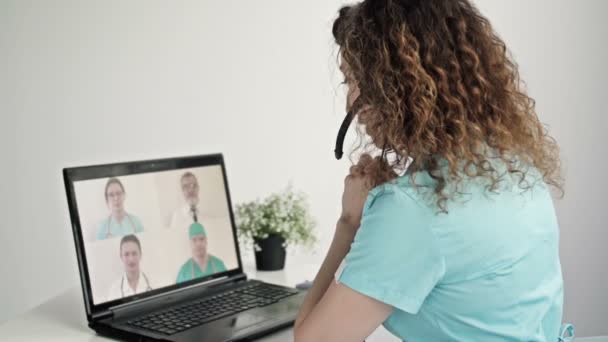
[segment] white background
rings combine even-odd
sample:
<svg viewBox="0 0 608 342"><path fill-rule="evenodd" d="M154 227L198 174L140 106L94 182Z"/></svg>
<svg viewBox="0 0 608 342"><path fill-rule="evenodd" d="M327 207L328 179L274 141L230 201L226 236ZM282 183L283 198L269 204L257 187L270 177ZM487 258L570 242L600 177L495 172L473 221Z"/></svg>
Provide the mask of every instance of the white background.
<svg viewBox="0 0 608 342"><path fill-rule="evenodd" d="M194 173L199 185L199 202L201 210L199 220L206 229L208 240L208 252L222 260L228 270L238 268L238 263L230 220L222 173L220 165L200 168L158 172L117 177L125 188L125 210L131 215L139 218L145 230L138 234L142 249L141 269L149 279L152 288L158 288L174 284L180 267L192 256L187 227L183 229L172 229L168 224L173 211L181 211L186 204L181 189L181 176L186 172ZM74 187L82 228L94 302L96 304L117 298L111 298L108 290L114 282L122 277L124 268L119 256L121 238L117 237L96 241L96 234L100 221L106 221L109 214L104 195L107 178L74 182Z"/></svg>
<svg viewBox="0 0 608 342"><path fill-rule="evenodd" d="M79 283L60 169L67 166L217 152L224 152L234 201L238 203L282 189L289 181L310 195L313 215L318 219L320 242L312 258L317 258L327 247L339 212L342 183L349 162L333 160L333 142L343 115L344 100L330 32L332 20L343 0L187 1L0 0L0 216L0 320L8 319ZM576 323L578 336L608 334L608 271L608 212L606 205L608 164L606 157L608 119L606 95L608 48L607 1L601 0L476 0L480 8L488 16L512 50L537 105L540 118L547 123L561 146L567 185L565 199L555 202L562 230L561 253L566 285L565 320Z"/></svg>

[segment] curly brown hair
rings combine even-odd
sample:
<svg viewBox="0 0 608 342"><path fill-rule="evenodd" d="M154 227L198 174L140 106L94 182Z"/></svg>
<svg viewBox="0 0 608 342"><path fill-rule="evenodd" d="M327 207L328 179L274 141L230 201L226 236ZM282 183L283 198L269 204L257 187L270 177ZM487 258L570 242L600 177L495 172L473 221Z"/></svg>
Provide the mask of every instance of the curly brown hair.
<svg viewBox="0 0 608 342"><path fill-rule="evenodd" d="M483 177L489 180L488 189L495 191L505 175L518 176L518 184L525 191L535 185L526 179L531 166L537 169L545 182L563 193L558 146L536 116L534 100L526 95L518 70L504 43L492 28L490 22L467 0L367 0L357 4L341 8L333 26L333 35L340 49L339 56L348 69L345 74L349 86L357 86L360 93L355 102L364 104L358 112L358 120L374 143L365 145L379 148L383 153L369 171L376 185L396 177L395 168L403 167L411 156L408 172L414 185L416 172L426 173L435 180L434 193L438 206L443 212L465 178ZM505 165L508 172L499 172L495 162Z"/></svg>

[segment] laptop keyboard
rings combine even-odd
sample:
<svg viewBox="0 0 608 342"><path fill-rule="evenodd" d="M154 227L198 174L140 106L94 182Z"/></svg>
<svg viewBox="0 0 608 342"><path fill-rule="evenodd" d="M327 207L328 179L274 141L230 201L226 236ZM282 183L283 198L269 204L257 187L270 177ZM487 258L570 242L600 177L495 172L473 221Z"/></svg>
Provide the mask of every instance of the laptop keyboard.
<svg viewBox="0 0 608 342"><path fill-rule="evenodd" d="M223 317L232 315L252 308L261 307L272 304L282 299L298 293L296 289L283 288L257 282L240 288L187 303L181 306L160 311L128 321L127 324L134 327L151 331L160 334L171 335Z"/></svg>

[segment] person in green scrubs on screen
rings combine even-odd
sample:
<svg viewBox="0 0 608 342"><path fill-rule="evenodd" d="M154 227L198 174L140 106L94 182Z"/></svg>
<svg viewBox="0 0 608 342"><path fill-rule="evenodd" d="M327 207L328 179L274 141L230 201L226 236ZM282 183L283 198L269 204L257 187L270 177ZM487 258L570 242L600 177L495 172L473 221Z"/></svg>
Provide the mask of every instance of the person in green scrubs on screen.
<svg viewBox="0 0 608 342"><path fill-rule="evenodd" d="M177 276L176 283L182 283L194 279L207 276L216 273L226 271L226 266L222 260L208 253L207 248L208 243L205 229L200 223L196 222L189 226L189 235L192 254L192 257L182 265Z"/></svg>

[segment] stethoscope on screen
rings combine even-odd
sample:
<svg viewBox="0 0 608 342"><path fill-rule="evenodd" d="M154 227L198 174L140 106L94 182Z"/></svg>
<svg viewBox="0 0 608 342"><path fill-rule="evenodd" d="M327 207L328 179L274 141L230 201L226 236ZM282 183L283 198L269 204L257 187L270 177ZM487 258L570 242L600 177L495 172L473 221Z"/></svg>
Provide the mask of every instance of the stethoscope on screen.
<svg viewBox="0 0 608 342"><path fill-rule="evenodd" d="M106 238L111 238L112 236L111 229L112 215L110 215L107 220L108 221L107 225L107 229ZM129 221L132 227L133 233L134 235L136 232L136 228L134 223L130 216L130 215L127 214L126 217Z"/></svg>
<svg viewBox="0 0 608 342"><path fill-rule="evenodd" d="M145 291L149 291L152 290L148 279L144 272L140 272L143 277L146 283L146 287ZM124 298L124 284L125 276L123 275L121 279L120 289L121 293L121 298Z"/></svg>

